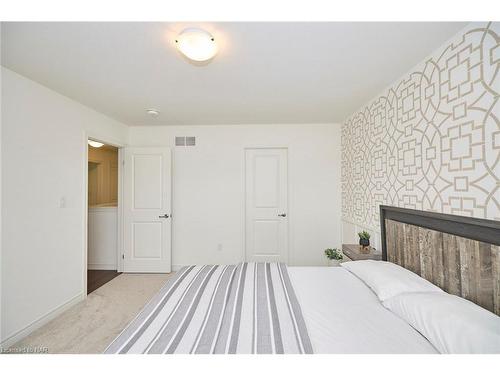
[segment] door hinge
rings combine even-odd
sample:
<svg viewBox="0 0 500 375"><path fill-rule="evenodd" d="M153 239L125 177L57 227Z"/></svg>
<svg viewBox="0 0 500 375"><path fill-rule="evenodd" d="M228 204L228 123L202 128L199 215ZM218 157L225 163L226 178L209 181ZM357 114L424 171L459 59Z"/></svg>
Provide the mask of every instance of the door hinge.
<svg viewBox="0 0 500 375"><path fill-rule="evenodd" d="M124 259L124 254L122 254L122 259Z"/></svg>

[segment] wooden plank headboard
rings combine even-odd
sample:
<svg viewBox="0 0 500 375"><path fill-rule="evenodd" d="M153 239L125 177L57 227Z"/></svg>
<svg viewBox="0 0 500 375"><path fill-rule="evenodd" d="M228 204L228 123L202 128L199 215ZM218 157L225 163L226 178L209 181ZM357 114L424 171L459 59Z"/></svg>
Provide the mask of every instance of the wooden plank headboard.
<svg viewBox="0 0 500 375"><path fill-rule="evenodd" d="M449 293L465 298L500 316L500 222L496 221L386 206L380 206L380 212L383 259L395 263L416 273Z"/></svg>

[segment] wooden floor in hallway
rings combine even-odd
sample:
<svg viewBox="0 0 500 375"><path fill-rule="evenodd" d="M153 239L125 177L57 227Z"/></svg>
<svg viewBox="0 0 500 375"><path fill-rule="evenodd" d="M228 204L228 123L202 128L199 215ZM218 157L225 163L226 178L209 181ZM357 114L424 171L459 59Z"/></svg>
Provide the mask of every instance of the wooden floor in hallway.
<svg viewBox="0 0 500 375"><path fill-rule="evenodd" d="M110 281L122 273L115 270L87 270L87 294L89 294Z"/></svg>

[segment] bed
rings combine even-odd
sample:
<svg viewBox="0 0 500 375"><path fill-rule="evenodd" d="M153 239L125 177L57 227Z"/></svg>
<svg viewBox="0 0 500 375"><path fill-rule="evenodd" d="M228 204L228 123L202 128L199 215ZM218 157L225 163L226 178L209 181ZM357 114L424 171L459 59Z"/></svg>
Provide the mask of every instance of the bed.
<svg viewBox="0 0 500 375"><path fill-rule="evenodd" d="M105 353L179 353L214 354L279 353L291 354L330 353L495 353L500 352L500 228L499 222L383 206L380 212L384 262L368 261L347 262L341 267L290 267L276 263L242 263L238 265L210 265L185 267L169 280L143 310L107 348Z"/></svg>

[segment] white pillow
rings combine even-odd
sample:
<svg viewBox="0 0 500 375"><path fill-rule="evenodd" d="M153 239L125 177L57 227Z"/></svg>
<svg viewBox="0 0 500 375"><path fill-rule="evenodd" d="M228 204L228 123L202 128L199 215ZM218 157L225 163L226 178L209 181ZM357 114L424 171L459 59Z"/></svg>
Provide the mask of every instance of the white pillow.
<svg viewBox="0 0 500 375"><path fill-rule="evenodd" d="M387 299L402 293L419 292L444 292L438 287L410 271L393 263L382 261L365 260L345 262L340 265L355 275L371 288L382 302Z"/></svg>
<svg viewBox="0 0 500 375"><path fill-rule="evenodd" d="M500 317L465 299L445 293L410 293L399 295L383 302L384 306L403 319L423 335L441 353L455 354L470 353L500 353Z"/></svg>

